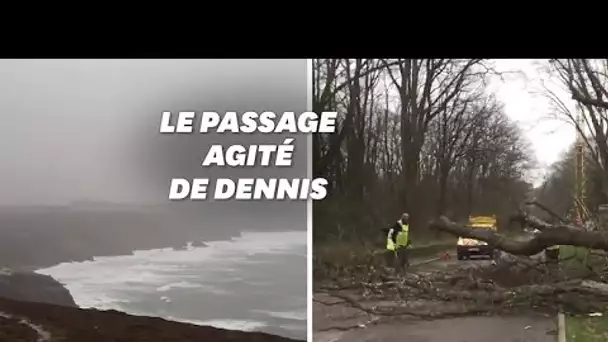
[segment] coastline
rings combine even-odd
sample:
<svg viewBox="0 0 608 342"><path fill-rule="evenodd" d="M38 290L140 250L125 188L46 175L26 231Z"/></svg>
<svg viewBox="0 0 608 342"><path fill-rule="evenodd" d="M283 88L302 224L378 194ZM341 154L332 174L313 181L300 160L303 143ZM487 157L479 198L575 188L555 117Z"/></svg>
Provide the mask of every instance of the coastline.
<svg viewBox="0 0 608 342"><path fill-rule="evenodd" d="M301 231L283 232L246 231L231 238L196 244L189 242L178 247L166 247L153 250L136 250L127 255L107 256L95 256L93 263L64 262L44 269L37 269L36 273L55 277L64 289L77 291L71 294L82 309L117 310L130 315L162 317L167 320L189 323L201 326L212 326L229 330L258 331L297 339L305 337L306 321L301 319L300 307L293 306L294 291L269 292L258 284L281 281L277 273L273 271L267 275L265 270L271 270L270 264L277 253L289 253L289 260L302 258L301 247L292 253L291 243L299 244ZM197 304L223 307L227 308L213 314L213 310L200 312L193 311ZM236 275L252 282L249 290L247 286L239 286L229 280ZM261 294L256 304L245 297L248 292ZM248 272L251 263L260 265L262 273ZM267 305L264 301L280 303L286 297L290 305ZM291 264L281 257L277 265L281 269ZM184 299L189 295L208 299L196 299L193 303ZM225 294L208 297L218 288ZM105 275L113 274L111 284L106 282ZM236 304L244 300L247 305L238 309ZM200 274L199 280L192 280L192 274ZM295 290L296 302L300 302L298 298L300 290ZM161 296L159 304L155 304L156 296ZM212 269L225 270L218 273ZM144 272L144 278L137 272ZM236 271L243 267L243 271ZM230 293L230 297L223 296Z"/></svg>
<svg viewBox="0 0 608 342"><path fill-rule="evenodd" d="M19 340L28 341L45 340L56 338L66 342L79 342L83 341L98 342L121 339L135 342L156 340L171 341L191 341L244 342L248 341L269 342L296 342L303 341L261 332L250 332L217 328L209 326L201 326L167 320L162 318L145 316L136 316L113 310L101 311L93 309L84 309L53 305L44 303L26 302L0 298L0 340L4 341ZM40 336L41 331L47 336Z"/></svg>
<svg viewBox="0 0 608 342"><path fill-rule="evenodd" d="M0 298L0 312L7 318L17 318L23 322L28 322L31 326L40 327L45 331L50 332L57 331L56 325L50 328L47 322L50 317L56 314L58 310L64 312L63 314L73 318L80 315L86 316L90 319L105 321L112 315L114 320L120 317L118 324L132 324L124 322L134 322L139 327L151 325L157 326L160 319L168 323L183 324L190 327L167 326L171 331L167 332L157 329L156 334L173 333L180 330L191 330L193 326L200 330L200 334L213 334L218 337L217 341L222 341L221 335L232 336L236 334L243 334L243 341L305 341L289 335L286 330L278 326L268 326L262 329L237 329L209 324L202 324L205 322L189 322L171 317L159 317L141 314L128 313L121 310L86 308L79 307L74 300L67 287L49 275L18 271L5 274L3 278L28 278L30 283L27 287L30 294L36 294L38 298L12 298L8 299ZM58 324L61 330L72 329L68 323L59 318L52 318L52 320L59 320ZM54 297L59 293L64 293L62 301ZM26 308L27 316L23 315L21 308ZM36 311L31 313L30 307L37 307ZM1 303L12 302L8 307ZM78 311L66 311L67 307ZM59 305L65 309L56 308L55 305ZM45 318L41 321L38 314ZM233 341L232 337L225 339ZM39 291L42 287L46 291ZM8 323L0 322L4 326ZM2 283L2 278L0 278L0 286ZM44 310L49 310L45 314Z"/></svg>
<svg viewBox="0 0 608 342"><path fill-rule="evenodd" d="M179 216L179 212L155 211L159 208L111 208L102 210L82 208L50 207L44 208L11 208L1 207L0 213L0 268L6 267L17 273L29 273L39 275L36 271L56 266L65 263L92 261L98 258L128 256L132 255L137 251L145 251L166 249L179 250L188 249L189 242L200 241L197 247L204 247L208 243L228 241L239 237L247 233L281 232L285 229L272 228L276 226L268 222L269 227L257 226L246 229L236 226L208 226L203 219ZM72 297L68 287L53 278L58 291L65 291ZM275 331L283 336L282 329L278 326L265 329ZM49 302L48 297L41 302Z"/></svg>
<svg viewBox="0 0 608 342"><path fill-rule="evenodd" d="M225 241L239 236L242 232L283 231L282 227L270 221L265 226L248 226L245 230L242 226L228 224L215 225L206 221L203 216L192 215L190 211L184 211L167 205L159 207L112 207L99 209L86 207L0 207L0 268L7 267L16 270L32 271L53 266L65 262L78 262L90 260L95 257L129 255L136 250L150 250L166 248L183 248L189 241Z"/></svg>

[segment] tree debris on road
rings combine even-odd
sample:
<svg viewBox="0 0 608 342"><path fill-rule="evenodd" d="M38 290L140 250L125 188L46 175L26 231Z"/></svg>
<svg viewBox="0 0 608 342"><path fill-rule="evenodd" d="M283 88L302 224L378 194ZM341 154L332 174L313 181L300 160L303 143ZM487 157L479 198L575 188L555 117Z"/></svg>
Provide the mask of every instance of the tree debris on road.
<svg viewBox="0 0 608 342"><path fill-rule="evenodd" d="M368 266L367 273L360 267L342 268L342 274L318 283L318 292L323 292L339 300L344 304L364 312L373 317L385 317L406 316L421 319L430 319L468 315L497 314L530 311L530 310L554 314L559 310L575 313L603 312L608 304L608 286L601 271L578 277L574 277L552 264L531 256L554 244L567 244L577 246L600 248L608 249L608 239L602 240L604 232L584 231L564 224L552 225L532 216L520 214L519 219L525 220L525 224L539 228L541 233L526 239L508 238L492 231L474 230L452 222L445 216L431 223L432 227L457 235L483 240L505 252L494 263L480 262L452 262L435 258L416 264L404 274L398 274L380 265ZM431 267L435 263L444 267ZM566 257L561 263L568 262Z"/></svg>

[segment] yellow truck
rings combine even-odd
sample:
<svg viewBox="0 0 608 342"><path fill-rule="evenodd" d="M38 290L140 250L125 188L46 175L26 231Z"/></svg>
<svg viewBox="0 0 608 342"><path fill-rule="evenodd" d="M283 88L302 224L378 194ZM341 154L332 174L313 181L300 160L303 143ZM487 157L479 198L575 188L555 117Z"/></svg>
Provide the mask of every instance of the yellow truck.
<svg viewBox="0 0 608 342"><path fill-rule="evenodd" d="M458 260L462 260L469 259L473 256L486 256L493 259L495 255L495 250L485 242L469 238L459 237L457 244L457 256ZM484 229L497 230L497 221L495 216L470 216L468 223L469 228L476 229Z"/></svg>

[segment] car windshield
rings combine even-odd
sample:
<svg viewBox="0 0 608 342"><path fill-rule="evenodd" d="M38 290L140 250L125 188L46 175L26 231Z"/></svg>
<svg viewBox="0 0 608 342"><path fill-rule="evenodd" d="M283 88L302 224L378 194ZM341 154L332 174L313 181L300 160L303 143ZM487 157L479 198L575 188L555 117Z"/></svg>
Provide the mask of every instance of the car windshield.
<svg viewBox="0 0 608 342"><path fill-rule="evenodd" d="M473 226L475 225L471 226L471 228L478 230L493 230L494 227L486 226Z"/></svg>

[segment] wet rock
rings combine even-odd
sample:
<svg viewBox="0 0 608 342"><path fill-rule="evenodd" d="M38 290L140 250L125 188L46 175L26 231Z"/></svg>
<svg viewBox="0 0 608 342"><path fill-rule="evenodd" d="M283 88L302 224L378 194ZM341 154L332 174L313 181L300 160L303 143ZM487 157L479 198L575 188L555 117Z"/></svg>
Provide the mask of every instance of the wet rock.
<svg viewBox="0 0 608 342"><path fill-rule="evenodd" d="M65 306L73 307L77 306L73 298L67 289L60 283L50 276L27 272L6 272L0 273L0 296L6 298L17 300L35 302L47 303Z"/></svg>
<svg viewBox="0 0 608 342"><path fill-rule="evenodd" d="M186 341L243 342L298 342L297 340L260 332L249 332L229 330L169 321L161 318L129 315L115 310L105 311L73 308L48 304L16 301L0 298L0 312L10 315L13 319L0 320L1 331L11 331L11 338L15 341L26 341L33 336L32 329L26 329L19 322L24 319L52 334L51 339L56 338L64 342L90 342L123 341L137 342L142 341Z"/></svg>

